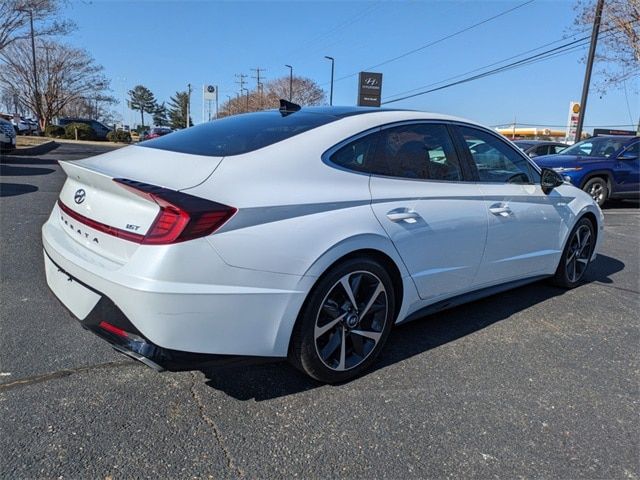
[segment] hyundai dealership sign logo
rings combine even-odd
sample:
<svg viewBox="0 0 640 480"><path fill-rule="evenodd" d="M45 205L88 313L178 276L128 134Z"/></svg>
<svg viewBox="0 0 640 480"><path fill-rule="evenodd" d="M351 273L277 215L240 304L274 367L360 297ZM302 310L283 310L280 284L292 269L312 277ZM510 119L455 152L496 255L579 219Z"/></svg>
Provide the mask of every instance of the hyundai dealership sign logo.
<svg viewBox="0 0 640 480"><path fill-rule="evenodd" d="M358 100L358 106L370 106L379 107L381 104L381 96L382 74L380 73L366 72L360 72L359 77Z"/></svg>

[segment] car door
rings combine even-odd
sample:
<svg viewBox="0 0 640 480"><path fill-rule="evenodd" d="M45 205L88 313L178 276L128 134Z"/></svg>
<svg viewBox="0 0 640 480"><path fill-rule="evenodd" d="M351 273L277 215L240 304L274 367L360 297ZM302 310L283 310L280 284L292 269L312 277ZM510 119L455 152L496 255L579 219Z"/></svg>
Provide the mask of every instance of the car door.
<svg viewBox="0 0 640 480"><path fill-rule="evenodd" d="M614 193L621 194L625 196L630 196L640 191L640 141L635 141L622 150L616 157L615 162L614 174L615 178Z"/></svg>
<svg viewBox="0 0 640 480"><path fill-rule="evenodd" d="M418 122L382 128L376 150L376 166L370 178L373 212L393 242L412 277L422 299L436 299L465 291L471 286L479 268L485 244L487 221L483 202L478 185L470 182L468 169L460 162L446 124Z"/></svg>
<svg viewBox="0 0 640 480"><path fill-rule="evenodd" d="M548 196L541 190L539 174L526 157L493 132L475 127L459 125L456 129L460 148L464 150L469 162L474 169L478 187L483 195L485 208L484 213L488 220L487 242L483 259L475 282L476 286L487 286L554 271L561 254L564 231L562 226L568 223L571 213L566 206L567 202L555 189Z"/></svg>

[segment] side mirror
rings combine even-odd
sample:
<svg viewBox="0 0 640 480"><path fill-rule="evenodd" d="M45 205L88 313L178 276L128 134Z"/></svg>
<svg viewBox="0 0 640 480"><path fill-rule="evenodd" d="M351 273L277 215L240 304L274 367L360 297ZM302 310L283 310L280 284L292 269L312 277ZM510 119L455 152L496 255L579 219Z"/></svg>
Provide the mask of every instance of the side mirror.
<svg viewBox="0 0 640 480"><path fill-rule="evenodd" d="M622 153L622 154L618 156L618 160L626 161L630 161L638 159L638 155L631 151L627 151Z"/></svg>
<svg viewBox="0 0 640 480"><path fill-rule="evenodd" d="M549 194L553 189L563 184L564 182L563 178L559 174L553 170L547 168L543 168L541 174L541 185L542 189L545 194Z"/></svg>

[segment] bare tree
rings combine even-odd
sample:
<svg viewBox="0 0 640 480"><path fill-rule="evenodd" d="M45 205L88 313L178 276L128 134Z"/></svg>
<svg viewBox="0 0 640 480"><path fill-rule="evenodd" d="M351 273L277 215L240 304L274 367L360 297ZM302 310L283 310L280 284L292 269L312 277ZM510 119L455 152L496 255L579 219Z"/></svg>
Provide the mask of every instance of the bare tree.
<svg viewBox="0 0 640 480"><path fill-rule="evenodd" d="M103 67L96 64L93 59L86 51L50 41L40 39L37 43L38 83L40 102L36 96L31 61L31 50L29 42L22 40L13 42L3 53L5 63L0 66L0 88L17 90L22 105L38 115L43 130L55 117L63 113L73 102L83 98L95 99L100 95L108 95L109 82L102 73Z"/></svg>
<svg viewBox="0 0 640 480"><path fill-rule="evenodd" d="M59 114L60 116L75 117L87 117L99 120L106 124L113 123L114 112L108 109L119 101L113 96L98 92L94 95L79 97L69 102Z"/></svg>
<svg viewBox="0 0 640 480"><path fill-rule="evenodd" d="M30 17L33 16L34 28L34 36L38 37L65 34L74 28L74 24L69 21L60 21L55 18L61 7L61 0L0 0L0 53L12 43L19 40L30 38Z"/></svg>
<svg viewBox="0 0 640 480"><path fill-rule="evenodd" d="M294 76L292 84L292 102L300 105L307 106L322 105L326 100L326 95L316 82L309 78ZM265 104L269 104L271 109L279 107L279 99L289 99L289 77L287 76L273 80L265 85Z"/></svg>
<svg viewBox="0 0 640 480"><path fill-rule="evenodd" d="M289 99L289 77L287 76L270 81L265 84L262 91L256 90L248 92L230 99L222 104L219 115L221 117L242 113L256 111L264 109L271 109L279 107L279 99ZM324 91L311 79L302 77L294 77L292 85L292 102L305 106L320 105L326 102L326 96Z"/></svg>
<svg viewBox="0 0 640 480"><path fill-rule="evenodd" d="M596 56L597 73L601 80L596 84L596 88L604 93L612 86L620 86L628 79L637 79L640 75L640 0L606 0L603 10ZM594 19L596 0L577 0L575 7L577 14L574 24L574 29L581 32L589 31Z"/></svg>

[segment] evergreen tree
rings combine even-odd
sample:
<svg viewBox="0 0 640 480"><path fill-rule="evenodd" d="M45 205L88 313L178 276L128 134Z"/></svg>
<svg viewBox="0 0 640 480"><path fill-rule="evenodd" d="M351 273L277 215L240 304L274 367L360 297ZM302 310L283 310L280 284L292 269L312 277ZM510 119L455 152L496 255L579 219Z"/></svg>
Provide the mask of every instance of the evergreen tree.
<svg viewBox="0 0 640 480"><path fill-rule="evenodd" d="M169 105L169 120L171 128L187 128L187 123L186 119L188 107L188 93L185 91L178 91L175 95L170 98ZM190 125L194 125L190 116L189 121Z"/></svg>
<svg viewBox="0 0 640 480"><path fill-rule="evenodd" d="M153 93L146 87L142 85L138 85L134 87L134 89L129 91L129 108L141 111L141 123L144 128L144 113L153 113L157 107L156 100Z"/></svg>
<svg viewBox="0 0 640 480"><path fill-rule="evenodd" d="M153 121L155 126L169 126L170 124L168 117L168 111L165 105L165 102L161 102L163 103L157 105L153 113Z"/></svg>

